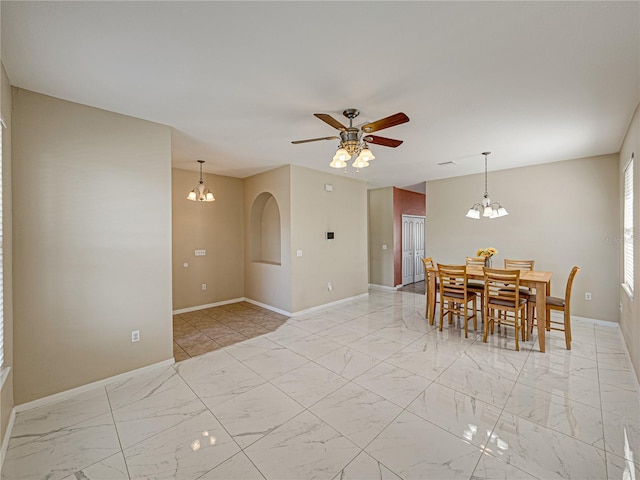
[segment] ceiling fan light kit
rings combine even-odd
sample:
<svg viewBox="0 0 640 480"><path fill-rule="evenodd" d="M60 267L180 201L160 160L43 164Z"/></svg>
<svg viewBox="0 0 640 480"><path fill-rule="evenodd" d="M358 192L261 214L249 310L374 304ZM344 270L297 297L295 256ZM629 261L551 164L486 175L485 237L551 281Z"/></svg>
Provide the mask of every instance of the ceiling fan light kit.
<svg viewBox="0 0 640 480"><path fill-rule="evenodd" d="M497 202L491 202L488 192L487 183L487 158L492 152L483 152L482 154L485 158L485 170L484 174L485 178L485 190L482 202L474 204L468 211L465 217L473 219L480 219L481 216L492 219L502 217L508 215L507 209Z"/></svg>
<svg viewBox="0 0 640 480"><path fill-rule="evenodd" d="M410 121L404 113L400 113L372 122L363 125L359 128L353 126L353 119L359 115L359 110L351 108L344 110L343 115L349 119L349 127L345 126L340 122L327 114L313 114L319 119L340 131L339 137L335 136L293 141L292 144L298 144L324 140L340 140L338 148L329 166L333 168L347 170L348 161L357 156L351 165L358 171L362 168L366 168L375 157L369 148L368 143L395 148L402 144L402 141L368 134L372 132L395 126Z"/></svg>
<svg viewBox="0 0 640 480"><path fill-rule="evenodd" d="M215 201L214 195L209 189L205 187L202 175L202 166L205 161L203 160L197 160L200 165L200 177L199 184L193 189L189 192L186 198L192 201L211 202Z"/></svg>

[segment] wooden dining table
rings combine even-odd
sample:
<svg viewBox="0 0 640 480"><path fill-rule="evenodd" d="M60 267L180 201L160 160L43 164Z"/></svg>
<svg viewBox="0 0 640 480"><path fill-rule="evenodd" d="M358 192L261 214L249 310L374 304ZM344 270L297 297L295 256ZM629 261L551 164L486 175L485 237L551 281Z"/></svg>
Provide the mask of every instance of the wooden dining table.
<svg viewBox="0 0 640 480"><path fill-rule="evenodd" d="M547 317L550 313L546 305L546 297L550 295L552 272L531 270L521 270L520 275L520 282L521 286L534 289L536 294L536 307L539 347L541 352L545 353L546 321ZM433 324L435 315L435 298L436 290L436 279L438 271L434 268L427 271L428 280L426 292L428 308L427 309L431 325ZM469 280L484 280L483 266L467 266L467 276Z"/></svg>

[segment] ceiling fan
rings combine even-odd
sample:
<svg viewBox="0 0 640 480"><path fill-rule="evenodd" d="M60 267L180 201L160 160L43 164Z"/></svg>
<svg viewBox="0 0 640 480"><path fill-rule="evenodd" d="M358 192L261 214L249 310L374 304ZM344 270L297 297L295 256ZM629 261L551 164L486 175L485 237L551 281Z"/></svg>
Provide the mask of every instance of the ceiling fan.
<svg viewBox="0 0 640 480"><path fill-rule="evenodd" d="M346 168L346 162L354 155L359 155L352 165L358 169L368 166L368 161L375 158L369 149L367 143L396 148L404 141L374 135L370 135L370 133L395 126L409 121L408 116L402 112L359 126L353 126L353 119L359 115L359 110L351 108L344 110L343 115L349 119L349 128L328 114L315 113L314 116L340 131L339 136L331 136L302 140L292 141L293 145L324 140L340 139L340 146L330 165L335 168Z"/></svg>

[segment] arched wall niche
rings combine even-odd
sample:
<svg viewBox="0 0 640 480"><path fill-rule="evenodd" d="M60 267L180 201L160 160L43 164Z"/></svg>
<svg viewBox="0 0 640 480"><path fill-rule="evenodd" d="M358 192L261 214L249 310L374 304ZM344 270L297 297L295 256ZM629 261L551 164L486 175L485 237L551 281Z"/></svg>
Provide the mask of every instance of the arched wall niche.
<svg viewBox="0 0 640 480"><path fill-rule="evenodd" d="M256 197L251 208L249 232L251 261L277 265L281 265L281 227L279 206L275 198L271 193L263 192Z"/></svg>

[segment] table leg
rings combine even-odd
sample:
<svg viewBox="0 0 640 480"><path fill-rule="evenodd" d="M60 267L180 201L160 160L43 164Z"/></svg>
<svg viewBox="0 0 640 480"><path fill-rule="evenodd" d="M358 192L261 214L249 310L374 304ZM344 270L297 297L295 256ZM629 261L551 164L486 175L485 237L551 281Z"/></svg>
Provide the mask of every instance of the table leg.
<svg viewBox="0 0 640 480"><path fill-rule="evenodd" d="M546 282L541 282L536 285L536 309L538 329L538 335L540 351L543 353L545 352L546 322L547 311L546 306Z"/></svg>

